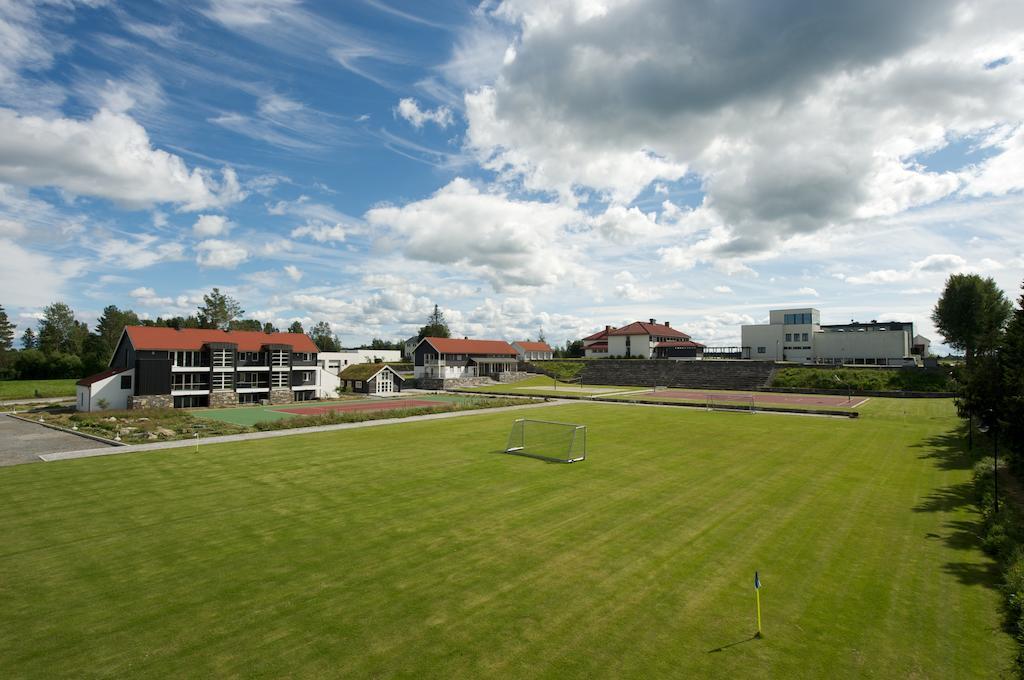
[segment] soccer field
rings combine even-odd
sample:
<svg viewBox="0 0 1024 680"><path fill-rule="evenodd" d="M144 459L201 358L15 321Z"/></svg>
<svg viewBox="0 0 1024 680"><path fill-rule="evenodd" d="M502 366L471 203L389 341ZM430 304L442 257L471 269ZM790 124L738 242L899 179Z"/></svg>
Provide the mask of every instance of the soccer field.
<svg viewBox="0 0 1024 680"><path fill-rule="evenodd" d="M1001 629L995 567L978 547L968 483L971 463L962 452L950 401L871 399L859 420L588 403L531 409L528 417L587 424L588 460L568 466L501 454L515 411L202 447L0 468L0 677L454 677L647 678L994 677L1010 673L1016 643ZM765 638L754 640L753 570L760 570Z"/></svg>

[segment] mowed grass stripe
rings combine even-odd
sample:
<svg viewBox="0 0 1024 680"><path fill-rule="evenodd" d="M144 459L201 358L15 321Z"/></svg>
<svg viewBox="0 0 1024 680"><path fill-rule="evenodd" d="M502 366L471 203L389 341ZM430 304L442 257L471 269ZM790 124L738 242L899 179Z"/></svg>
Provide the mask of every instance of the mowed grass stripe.
<svg viewBox="0 0 1024 680"><path fill-rule="evenodd" d="M591 458L570 467L499 454L513 418L503 414L208 447L29 466L0 475L0 493L13 500L0 510L8 535L0 561L0 675L14 677L75 675L84 667L95 675L140 677L368 675L560 677L665 676L682 671L709 678L735 675L972 677L997 674L1012 656L1012 640L998 630L998 598L980 570L966 583L945 564L988 564L976 546L945 540L974 513L945 494L967 479L966 463L928 457L924 439L954 428L948 405L919 404L921 420L887 416L885 407L859 422L607 405L559 405L536 416L589 424ZM752 568L764 570L767 639L710 652L753 632ZM928 497L946 499L942 506L913 511Z"/></svg>

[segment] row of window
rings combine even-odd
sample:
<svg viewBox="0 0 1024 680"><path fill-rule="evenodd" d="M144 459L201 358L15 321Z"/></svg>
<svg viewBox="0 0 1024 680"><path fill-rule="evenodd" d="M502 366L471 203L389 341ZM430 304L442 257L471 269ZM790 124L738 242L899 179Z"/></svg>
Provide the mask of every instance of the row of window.
<svg viewBox="0 0 1024 680"><path fill-rule="evenodd" d="M238 361L242 362L257 363L269 361L269 365L278 366L287 366L289 352L285 350L273 350L269 352L269 357L265 357L263 352L237 352ZM198 351L174 351L173 356L173 365L179 367L205 367L210 365L210 357L206 352ZM235 352L229 349L214 349L212 353L213 367L228 367L233 365ZM292 354L295 361L312 361L312 353L297 352Z"/></svg>
<svg viewBox="0 0 1024 680"><path fill-rule="evenodd" d="M812 323L812 313L790 313L788 314L784 314L784 324L788 325L791 324L808 324Z"/></svg>
<svg viewBox="0 0 1024 680"><path fill-rule="evenodd" d="M785 333L785 342L797 341L801 341L805 342L809 341L809 333Z"/></svg>

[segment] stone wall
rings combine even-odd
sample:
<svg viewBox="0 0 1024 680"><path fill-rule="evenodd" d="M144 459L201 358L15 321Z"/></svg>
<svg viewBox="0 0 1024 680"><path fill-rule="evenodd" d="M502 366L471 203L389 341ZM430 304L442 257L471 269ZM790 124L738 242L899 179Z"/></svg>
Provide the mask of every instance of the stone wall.
<svg viewBox="0 0 1024 680"><path fill-rule="evenodd" d="M639 359L629 360L604 359L587 362L582 374L584 385L612 385L659 386L732 390L752 390L768 386L774 373L773 362L713 360L697 361L643 360Z"/></svg>
<svg viewBox="0 0 1024 680"><path fill-rule="evenodd" d="M238 405L238 395L233 391L212 391L210 395L209 404L212 407L221 407Z"/></svg>
<svg viewBox="0 0 1024 680"><path fill-rule="evenodd" d="M270 403L275 404L290 403L294 401L293 392L289 389L271 389L269 396ZM310 389L315 389L315 387L311 387Z"/></svg>
<svg viewBox="0 0 1024 680"><path fill-rule="evenodd" d="M173 408L173 397L170 395L145 395L143 396L128 396L128 409L161 408Z"/></svg>
<svg viewBox="0 0 1024 680"><path fill-rule="evenodd" d="M503 372L498 375L498 383L509 383L516 382L527 379L534 375L525 371L511 371L509 372Z"/></svg>

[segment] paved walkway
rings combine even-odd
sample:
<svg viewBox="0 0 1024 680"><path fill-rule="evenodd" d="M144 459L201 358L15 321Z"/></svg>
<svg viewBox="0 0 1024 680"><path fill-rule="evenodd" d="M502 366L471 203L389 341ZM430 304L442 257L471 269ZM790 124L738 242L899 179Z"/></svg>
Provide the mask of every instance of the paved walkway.
<svg viewBox="0 0 1024 680"><path fill-rule="evenodd" d="M41 455L60 455L85 449L96 450L100 445L97 441L46 427L35 423L28 422L0 414L0 467L40 461Z"/></svg>
<svg viewBox="0 0 1024 680"><path fill-rule="evenodd" d="M566 402L558 399L534 404L431 414L402 418L393 418L342 424L248 433L206 438L198 440L202 446L215 444L326 432L422 421L482 415L544 407ZM38 458L48 462L98 456L188 447L195 446L196 442L192 440L177 440L116 447L91 448L82 450L59 450L55 452L39 454ZM5 420L18 421L5 417ZM60 435L64 433L54 432Z"/></svg>
<svg viewBox="0 0 1024 680"><path fill-rule="evenodd" d="M65 397L35 398L16 399L4 400L0 401L0 410L7 406L16 405L36 405L65 402L75 402L75 396L67 396Z"/></svg>

